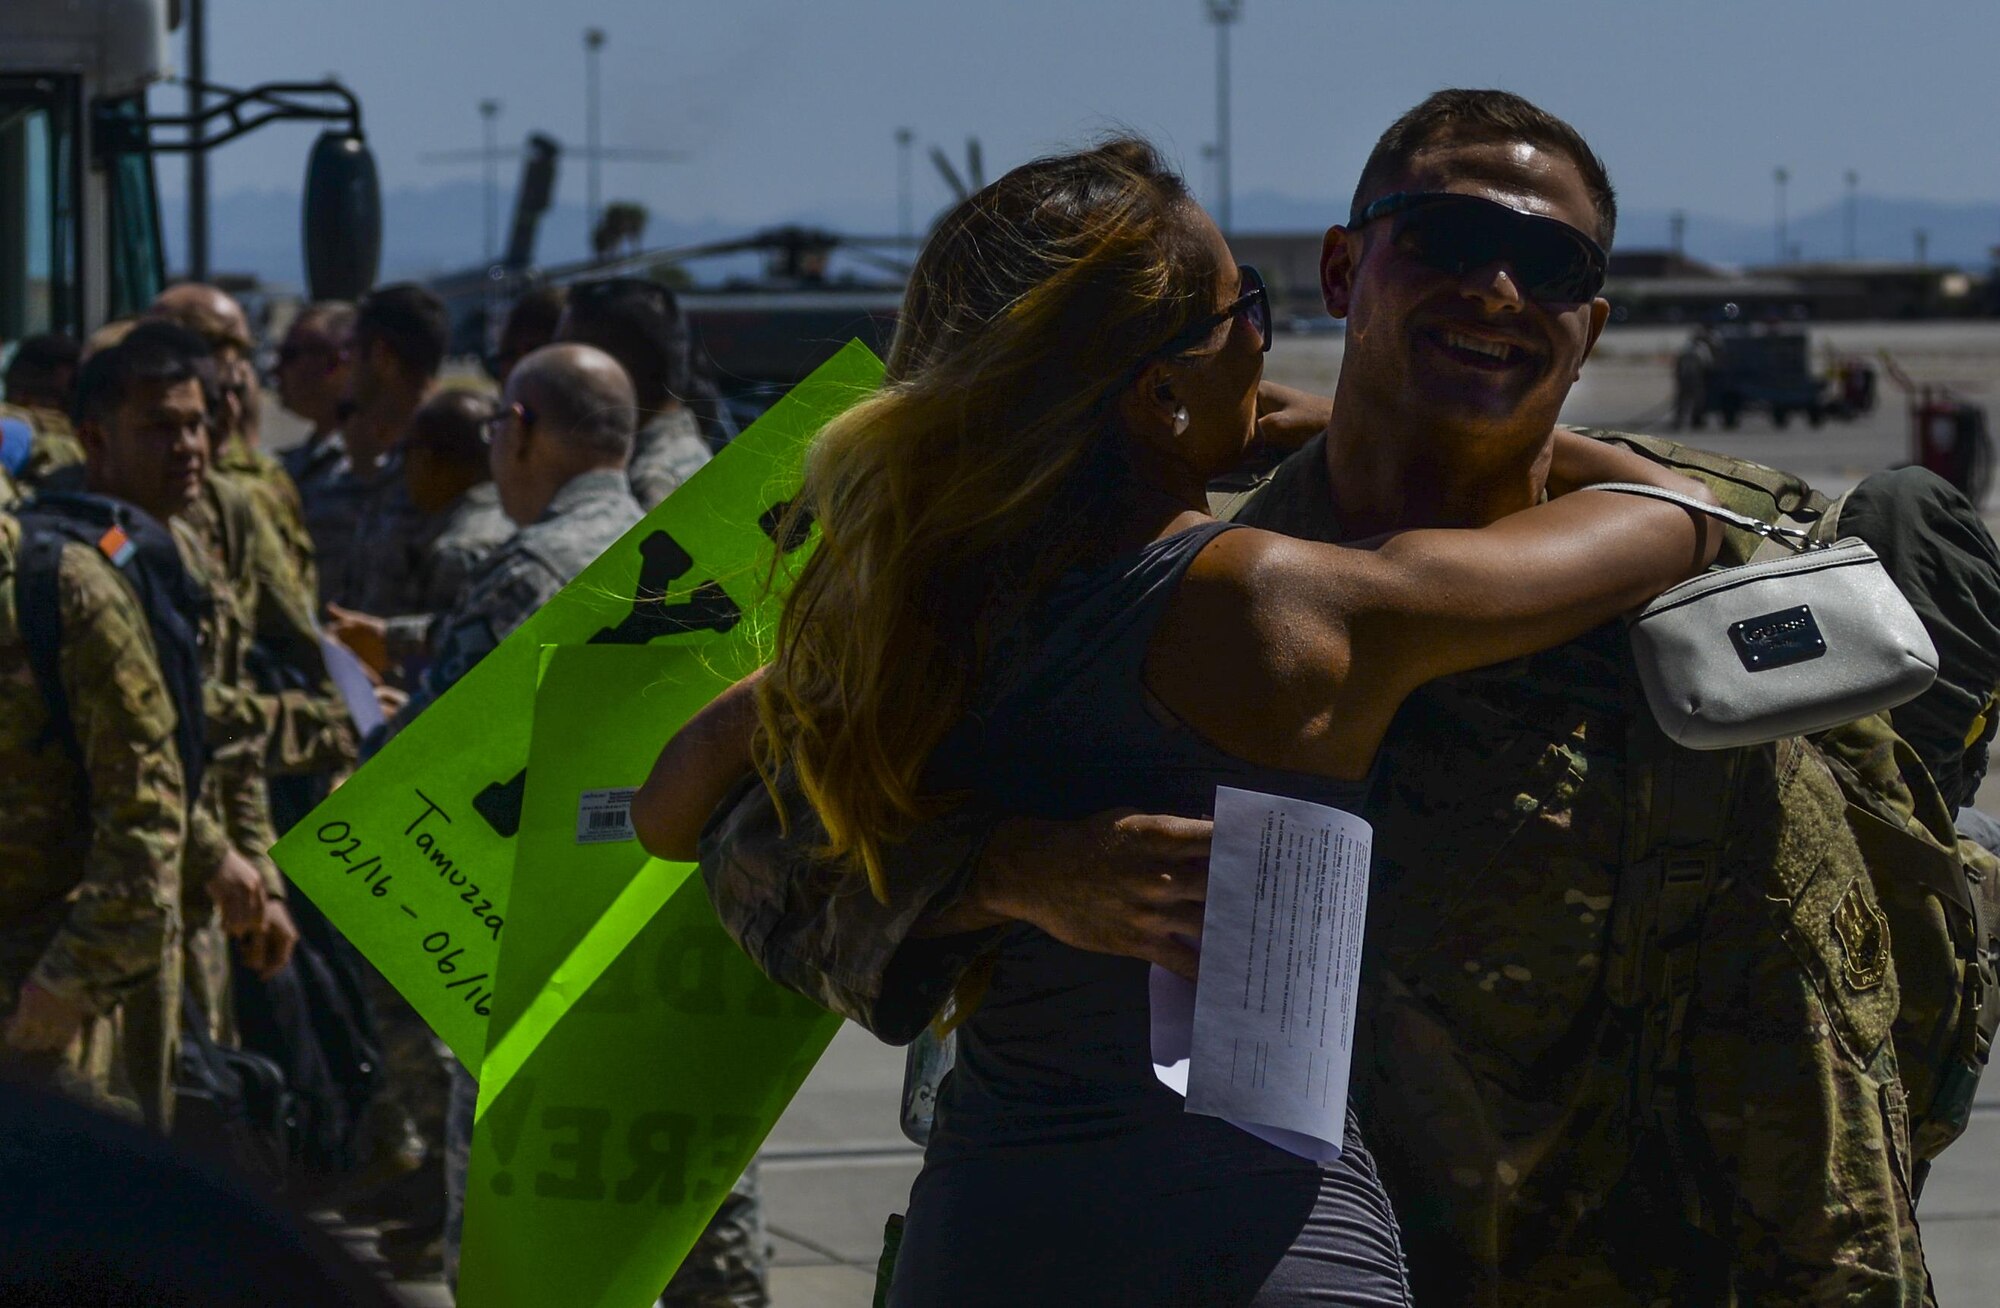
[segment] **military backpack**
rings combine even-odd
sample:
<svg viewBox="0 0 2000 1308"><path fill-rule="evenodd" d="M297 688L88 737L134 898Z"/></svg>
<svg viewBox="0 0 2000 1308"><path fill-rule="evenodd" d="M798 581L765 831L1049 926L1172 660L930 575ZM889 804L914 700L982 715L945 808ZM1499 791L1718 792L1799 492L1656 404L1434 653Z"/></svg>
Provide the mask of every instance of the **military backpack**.
<svg viewBox="0 0 2000 1308"><path fill-rule="evenodd" d="M87 492L43 492L11 510L22 526L15 581L18 619L32 672L50 718L43 744L58 744L78 760L81 754L59 672L62 631L59 590L60 556L65 545L78 542L102 555L129 584L146 614L165 684L177 710L175 742L189 799L198 793L207 755L200 629L208 598L187 573L169 530L147 514L126 502Z"/></svg>
<svg viewBox="0 0 2000 1308"><path fill-rule="evenodd" d="M1857 495L1887 493L1896 516L1919 526L1892 539L1869 539L1937 639L1941 656L1940 686L1907 706L1811 738L1846 800L1845 818L1868 870L1875 903L1840 904L1829 923L1852 967L1871 973L1877 985L1892 968L1899 1003L1890 1029L1909 1110L1914 1183L1920 1188L1932 1160L1965 1130L2000 1018L2000 859L1957 834L1952 813L1967 798L1960 771L1992 736L2000 674L1973 643L1941 638L1940 628L1981 628L1986 590L2000 586L1993 544L1970 505L1941 481L1905 470L1880 475L1888 480L1830 501L1782 472L1657 440L1615 434L1610 437L1710 485L1727 506L1831 541L1843 532L1842 515ZM1741 759L1737 751L1700 753L1671 746L1649 720L1633 723L1626 860L1617 894L1607 975L1612 1001L1642 1011L1641 1093L1654 1112L1672 1112L1701 919L1713 887ZM1738 557L1754 552L1756 541L1742 532Z"/></svg>

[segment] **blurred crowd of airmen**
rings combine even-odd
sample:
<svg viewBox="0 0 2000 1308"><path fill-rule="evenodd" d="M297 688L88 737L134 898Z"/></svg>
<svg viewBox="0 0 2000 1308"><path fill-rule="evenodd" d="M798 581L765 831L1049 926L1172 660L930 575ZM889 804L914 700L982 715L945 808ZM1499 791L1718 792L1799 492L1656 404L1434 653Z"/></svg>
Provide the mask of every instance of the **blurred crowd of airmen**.
<svg viewBox="0 0 2000 1308"><path fill-rule="evenodd" d="M306 439L276 456L262 448L257 347L242 307L216 287L186 283L165 291L143 318L109 324L83 343L46 335L17 343L0 407L0 1076L36 1082L171 1133L184 1038L234 1044L242 992L284 973L304 932L352 973L364 1022L384 1064L356 1124L352 1168L325 1192L352 1219L382 1223L381 1252L400 1275L453 1263L474 1084L408 1006L287 884L267 852L279 834L706 461L734 432L692 368L686 322L669 290L623 278L530 292L513 307L490 367L499 397L479 378L441 380L449 341L445 306L415 284L384 286L357 302L306 305L278 340L272 372L280 402L310 427ZM661 1298L664 1304L761 1305L766 1254L751 1173ZM78 501L117 516L55 545L53 614L20 600L43 513ZM385 725L363 740L326 664L328 636L347 646L371 672ZM160 624L169 571L198 637L199 691L176 685L174 643ZM154 541L170 566L150 566L143 547Z"/></svg>

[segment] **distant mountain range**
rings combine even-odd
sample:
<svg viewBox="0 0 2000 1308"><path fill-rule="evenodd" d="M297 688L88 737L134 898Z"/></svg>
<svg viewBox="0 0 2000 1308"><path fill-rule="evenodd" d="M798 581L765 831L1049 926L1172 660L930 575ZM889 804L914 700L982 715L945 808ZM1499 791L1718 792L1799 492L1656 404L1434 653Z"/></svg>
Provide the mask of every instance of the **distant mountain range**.
<svg viewBox="0 0 2000 1308"><path fill-rule="evenodd" d="M479 182L462 181L385 192L383 279L419 278L474 265L482 255L485 199ZM1915 256L1914 231L1926 229L1930 262L1983 270L1992 264L1991 247L2000 244L2000 203L1951 203L1862 195L1857 202L1857 253L1863 259L1908 260ZM274 285L301 286L299 197L295 191L243 190L217 196L212 203L213 265L223 271L253 273ZM894 206L862 202L739 224L715 218L685 221L654 214L644 242L654 248L706 242L743 234L755 227L790 221L877 234L894 231ZM1776 256L1774 224L1690 212L1686 217L1685 248L1692 256L1731 266L1769 264ZM1236 226L1245 231L1319 230L1344 214L1345 202L1253 189L1235 199ZM1843 206L1836 204L1795 214L1787 235L1803 260L1840 259L1845 249ZM538 249L545 263L581 258L586 251L584 207L560 202L544 217ZM1622 214L1617 244L1624 250L1668 245L1671 214L1663 209ZM170 264L176 263L183 225L177 204L165 213ZM504 243L512 196L502 194L499 240Z"/></svg>

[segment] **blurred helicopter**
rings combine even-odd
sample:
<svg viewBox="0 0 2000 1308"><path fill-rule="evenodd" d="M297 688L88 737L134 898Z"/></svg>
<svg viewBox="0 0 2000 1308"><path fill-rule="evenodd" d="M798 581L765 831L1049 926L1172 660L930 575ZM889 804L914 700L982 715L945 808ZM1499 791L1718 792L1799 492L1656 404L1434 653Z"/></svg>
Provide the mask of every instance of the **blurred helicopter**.
<svg viewBox="0 0 2000 1308"><path fill-rule="evenodd" d="M736 238L543 267L533 259L539 223L551 204L561 146L539 133L529 138L506 249L496 262L436 278L431 283L453 313L453 351L489 357L509 304L532 287L622 276L646 277L674 288L688 316L698 357L735 413L750 418L850 340L856 338L886 356L918 241L915 237L845 234L803 225L773 226ZM936 146L929 153L955 202L984 186L983 149L973 137L962 171ZM692 270L721 263L718 278L697 284ZM755 275L739 271L747 256L762 256Z"/></svg>

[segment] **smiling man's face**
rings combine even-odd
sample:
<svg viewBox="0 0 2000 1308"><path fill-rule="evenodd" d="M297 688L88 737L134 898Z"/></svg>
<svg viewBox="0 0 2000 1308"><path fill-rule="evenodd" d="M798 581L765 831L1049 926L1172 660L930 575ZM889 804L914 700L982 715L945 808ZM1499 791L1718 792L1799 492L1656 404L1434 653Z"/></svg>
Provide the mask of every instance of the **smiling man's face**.
<svg viewBox="0 0 2000 1308"><path fill-rule="evenodd" d="M1323 272L1329 309L1348 321L1342 386L1355 383L1375 401L1390 404L1400 420L1429 423L1440 435L1456 432L1471 436L1506 430L1534 440L1546 435L1609 313L1603 298L1577 303L1541 303L1522 290L1513 267L1504 259L1454 275L1428 266L1412 254L1402 218L1391 215L1329 238ZM1418 152L1400 178L1381 192L1448 192L1476 196L1594 233L1599 218L1580 171L1566 155L1522 142L1444 142Z"/></svg>

